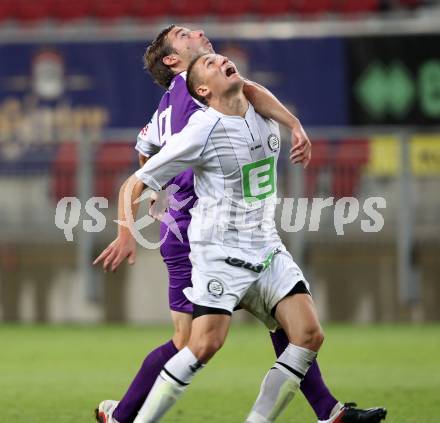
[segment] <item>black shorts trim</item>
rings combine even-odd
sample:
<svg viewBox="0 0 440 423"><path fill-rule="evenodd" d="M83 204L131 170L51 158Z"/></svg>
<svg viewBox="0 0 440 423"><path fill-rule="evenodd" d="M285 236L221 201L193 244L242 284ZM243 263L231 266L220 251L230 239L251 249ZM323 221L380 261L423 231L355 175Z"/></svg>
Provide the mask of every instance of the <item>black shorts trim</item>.
<svg viewBox="0 0 440 423"><path fill-rule="evenodd" d="M233 314L229 311L224 309L211 307L203 306L195 304L193 306L193 319L195 319L198 317L206 315L227 315L231 316Z"/></svg>
<svg viewBox="0 0 440 423"><path fill-rule="evenodd" d="M311 295L304 282L305 281L299 281L292 289L292 290L287 293L283 299L297 294L306 294ZM277 304L272 308L271 312L271 316L275 318L276 309L278 304Z"/></svg>

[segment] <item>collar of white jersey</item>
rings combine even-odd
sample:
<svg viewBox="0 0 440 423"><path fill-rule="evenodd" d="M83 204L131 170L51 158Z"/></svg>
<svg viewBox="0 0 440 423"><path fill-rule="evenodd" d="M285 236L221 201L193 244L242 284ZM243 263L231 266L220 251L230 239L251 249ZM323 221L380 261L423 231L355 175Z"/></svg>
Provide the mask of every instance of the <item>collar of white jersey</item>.
<svg viewBox="0 0 440 423"><path fill-rule="evenodd" d="M248 101L248 108L245 114L245 117L243 118L241 116L224 114L211 107L210 107L205 111L208 113L219 118L228 118L244 119L246 120L250 118L255 115L255 110L252 104Z"/></svg>

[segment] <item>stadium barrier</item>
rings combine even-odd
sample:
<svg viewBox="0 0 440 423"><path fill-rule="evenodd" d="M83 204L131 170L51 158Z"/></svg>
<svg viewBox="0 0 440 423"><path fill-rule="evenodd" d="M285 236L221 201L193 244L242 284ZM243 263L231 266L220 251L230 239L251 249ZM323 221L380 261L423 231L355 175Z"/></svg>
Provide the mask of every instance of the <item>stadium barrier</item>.
<svg viewBox="0 0 440 423"><path fill-rule="evenodd" d="M385 321L404 320L439 319L438 309L432 301L439 289L435 281L438 273L439 229L438 213L440 200L437 194L440 171L440 132L437 128L426 134L418 128L311 128L309 133L313 141L313 159L306 171L289 165L285 149L280 154L278 193L290 218L298 220L298 197L307 201L303 230L297 231L294 220L280 231L296 261L304 267L313 286L316 301L323 317L330 320ZM165 321L168 317L166 306L166 272L157 250L140 250L137 267L121 269L116 275L105 275L90 266L99 249L115 237L116 198L120 183L138 165L132 142L122 140L133 139L137 131L105 131L99 140L84 134L79 143L62 143L51 148L39 149L19 160L14 159L13 151L2 150L0 183L3 199L0 208L1 288L0 311L3 320L86 321L114 320L121 321ZM64 196L79 198L80 210L70 204L66 219L78 212L76 225L72 229L73 242L67 241L63 232L55 224L56 203ZM377 232L366 232L361 228L371 220L364 210L365 201L372 197L384 197L387 207L376 211L383 216L383 227ZM333 206L321 209L317 228L313 202L315 198L330 199ZM104 216L105 224L101 231L87 232L84 228L97 227L99 218L93 211L93 206ZM157 225L147 227L146 236L158 241ZM108 207L103 203L86 204L93 196L108 199ZM350 207L360 207L356 217L350 215ZM337 201L343 207L341 216L336 216ZM344 202L347 198L357 202L359 206ZM286 198L293 198L292 204L284 204ZM278 223L283 219L278 207Z"/></svg>

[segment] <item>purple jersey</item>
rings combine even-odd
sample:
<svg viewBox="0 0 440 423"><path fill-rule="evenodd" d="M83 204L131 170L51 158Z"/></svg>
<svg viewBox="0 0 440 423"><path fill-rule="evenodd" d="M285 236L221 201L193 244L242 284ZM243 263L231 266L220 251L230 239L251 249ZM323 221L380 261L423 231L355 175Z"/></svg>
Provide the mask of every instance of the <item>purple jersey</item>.
<svg viewBox="0 0 440 423"><path fill-rule="evenodd" d="M142 130L138 137L137 150L146 156L150 156L158 151L167 141L172 135L180 132L187 124L189 119L193 113L202 107L194 100L188 92L186 85L186 72L174 76L172 81L168 90L162 97L157 110L148 126ZM170 231L167 236L175 239L166 240L161 251L164 259L173 257L189 251L189 246L186 234L191 217L189 211L193 206L196 200L196 196L194 190L194 175L192 170L188 169L170 180L167 185L175 184L180 188L174 195L175 201L182 202L190 198L192 199L179 210L170 209L170 213L177 223L184 239L185 248L179 248L178 252L175 250L182 244ZM161 237L165 236L167 229L166 224L161 224Z"/></svg>
<svg viewBox="0 0 440 423"><path fill-rule="evenodd" d="M185 206L178 210L170 208L169 212L176 222L178 226L183 239L183 244L173 232L168 230L167 224L161 223L160 228L161 239L166 237L161 247L161 254L168 268L170 285L169 292L170 308L175 311L192 312L192 305L183 294L183 289L191 285L191 264L189 260L190 247L187 232L191 219L191 215L189 211L193 206L197 198L194 191L194 174L190 168L168 181L168 185L175 184L180 188L174 195L174 199L179 202L192 198ZM174 77L167 92L163 95L156 112L147 127L140 132L136 148L139 152L148 157L156 153L169 139L172 135L180 132L187 124L193 113L203 106L196 102L189 93L186 86L186 71Z"/></svg>
<svg viewBox="0 0 440 423"><path fill-rule="evenodd" d="M189 94L186 85L186 72L184 75L180 74L175 76L171 83L168 91L163 95L158 107L157 116L157 130L161 145L164 145L171 136L181 131L187 124L189 119L194 112L200 109L200 107ZM179 210L175 210L170 208L169 212L177 222L183 238L185 245L183 249L181 243L172 232L168 232L170 239L162 244L161 252L164 259L169 259L184 254L188 254L189 248L189 242L187 236L187 232L191 217L189 211L193 206L196 200L196 196L194 190L194 175L192 169L188 169L169 181L168 185L175 184L180 188L174 195L175 200L180 202L192 198L186 205ZM167 225L161 223L161 237L165 236L167 232Z"/></svg>
<svg viewBox="0 0 440 423"><path fill-rule="evenodd" d="M172 135L180 132L187 124L192 114L196 111L200 109L200 105L196 103L189 93L186 86L186 72L183 74L176 75L172 81L169 90L163 95L158 107L157 116L157 126L158 134L161 144L163 146ZM192 170L188 169L175 177L169 181L168 185L175 184L180 188L175 194L175 199L180 202L191 197L195 198L194 186L194 175ZM186 214L193 206L195 199L178 211L171 210L173 217L177 218L182 214Z"/></svg>

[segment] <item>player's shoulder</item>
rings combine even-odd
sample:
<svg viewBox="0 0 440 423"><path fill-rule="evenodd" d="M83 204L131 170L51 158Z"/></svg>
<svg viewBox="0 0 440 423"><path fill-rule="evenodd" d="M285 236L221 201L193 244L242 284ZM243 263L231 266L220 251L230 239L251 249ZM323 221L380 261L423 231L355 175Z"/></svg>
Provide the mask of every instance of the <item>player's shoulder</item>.
<svg viewBox="0 0 440 423"><path fill-rule="evenodd" d="M190 117L189 123L201 129L213 128L217 123L221 119L217 115L210 113L210 109L199 109Z"/></svg>
<svg viewBox="0 0 440 423"><path fill-rule="evenodd" d="M186 89L186 72L182 72L174 76L172 80L168 89L168 92L172 92L181 91L182 87Z"/></svg>
<svg viewBox="0 0 440 423"><path fill-rule="evenodd" d="M257 112L252 105L252 104L249 103L249 107L248 114L250 115L254 118L257 123L257 125L269 128L270 131L275 133L279 133L279 124L274 120L270 118L267 118Z"/></svg>
<svg viewBox="0 0 440 423"><path fill-rule="evenodd" d="M205 146L218 120L206 114L204 109L193 112L186 125L182 130L182 131L173 135L170 142L166 142L169 146L173 142L177 142L179 146L183 144L192 146L192 148L197 148Z"/></svg>
<svg viewBox="0 0 440 423"><path fill-rule="evenodd" d="M168 94L172 97L177 98L181 100L194 101L187 89L186 82L186 71L176 75L173 79L167 91Z"/></svg>

